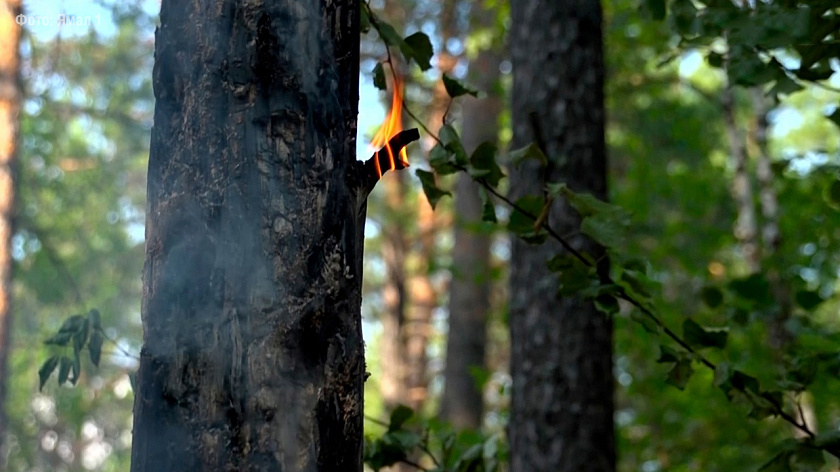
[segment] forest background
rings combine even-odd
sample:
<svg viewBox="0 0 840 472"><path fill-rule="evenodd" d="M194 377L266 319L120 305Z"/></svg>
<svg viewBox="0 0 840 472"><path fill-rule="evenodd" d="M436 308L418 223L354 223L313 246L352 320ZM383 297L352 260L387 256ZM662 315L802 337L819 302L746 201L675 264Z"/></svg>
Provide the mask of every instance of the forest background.
<svg viewBox="0 0 840 472"><path fill-rule="evenodd" d="M826 432L840 427L837 342L840 242L838 130L836 124L839 81L834 73L813 82L775 80L778 103L755 88L730 88L715 56L715 42L688 47L678 39L680 15L657 21L656 4L621 0L604 3L610 199L633 215L630 230L621 251L645 258L652 296L662 318L672 326L681 326L688 315L708 326L728 327L728 348L718 357L769 384L779 381L781 365L808 364L809 378L782 378L807 383L807 392L790 399L811 427ZM4 470L127 470L131 445L132 374L141 342L140 308L145 182L153 102L151 83L156 2L64 6L24 2L27 15L56 16L59 12L100 18L93 27L25 26L21 50L24 89L18 159L17 227L10 252L14 260L13 316L5 408L7 416L0 466ZM451 289L471 267L458 266L455 233L458 229L485 240L484 270L471 281L487 294L484 363L459 373L461 384L479 385L483 402L478 425L485 434L504 436L510 388L506 287L511 240L503 227L465 220L451 199L442 199L433 213L413 172L388 174L369 198L363 308L368 368L372 375L366 384L366 429L373 437L383 431L378 423L399 403L408 404L422 418L434 418L444 405ZM698 371L689 379L660 364L660 342L637 323L631 309L615 314L616 427L619 470L751 471L775 457L793 432L777 418L745 419L751 408L731 402L714 384L714 373ZM427 126L437 129L445 118L467 136L472 99L451 104L439 79L442 71L480 89L485 105L481 129L492 130L500 148L507 151L512 133L508 107L511 65L506 52L506 32L510 25L506 1L371 1L371 9L406 35L419 30L430 36L437 55L425 74L405 66L406 102ZM78 385L58 387L54 377L40 389L38 371L55 347L43 344L70 315L95 308L100 311L106 339L99 369L85 362ZM377 91L375 66L386 54L376 33L362 37L359 160L371 155L367 145L390 105L390 93ZM772 308L777 279L786 281L791 315L784 320L784 332L793 334L801 352L834 357L834 363L816 363L810 357L784 358ZM432 141L409 149L409 162L424 168ZM794 54L779 56L786 67L795 68ZM509 212L498 204L497 217L505 221ZM443 411L454 421L454 405Z"/></svg>

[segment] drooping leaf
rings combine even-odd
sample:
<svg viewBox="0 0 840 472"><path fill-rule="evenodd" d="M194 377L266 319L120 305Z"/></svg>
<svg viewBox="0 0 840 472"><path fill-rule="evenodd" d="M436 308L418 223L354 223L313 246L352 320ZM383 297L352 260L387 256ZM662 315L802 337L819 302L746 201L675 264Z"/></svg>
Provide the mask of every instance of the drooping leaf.
<svg viewBox="0 0 840 472"><path fill-rule="evenodd" d="M384 68L381 62L377 62L373 70L373 82L375 87L380 90L386 90L387 85Z"/></svg>
<svg viewBox="0 0 840 472"><path fill-rule="evenodd" d="M585 264L579 259L569 254L558 254L551 258L547 263L548 269L552 272L557 273L560 286L559 289L559 294L563 296L586 295L585 291L599 285L599 280L596 272L594 268Z"/></svg>
<svg viewBox="0 0 840 472"><path fill-rule="evenodd" d="M370 29L371 24L370 23L370 19L369 14L366 7L362 6L360 9L360 32L365 35Z"/></svg>
<svg viewBox="0 0 840 472"><path fill-rule="evenodd" d="M747 277L733 280L729 282L728 287L735 295L744 300L752 302L759 307L771 305L775 303L770 290L770 285L766 278L760 274L754 274Z"/></svg>
<svg viewBox="0 0 840 472"><path fill-rule="evenodd" d="M668 346L664 345L660 345L660 355L656 362L661 363L677 362L685 357L684 355L680 353L676 350Z"/></svg>
<svg viewBox="0 0 840 472"><path fill-rule="evenodd" d="M692 365L692 361L689 359L681 359L674 364L668 374L666 382L681 390L684 389L694 372Z"/></svg>
<svg viewBox="0 0 840 472"><path fill-rule="evenodd" d="M431 68L430 61L434 54L432 44L428 36L424 33L420 32L416 32L403 40L408 45L411 50L411 56L422 70L425 71Z"/></svg>
<svg viewBox="0 0 840 472"><path fill-rule="evenodd" d="M608 315L612 315L618 313L620 308L618 301L613 295L605 294L601 294L596 297L594 301L596 309Z"/></svg>
<svg viewBox="0 0 840 472"><path fill-rule="evenodd" d="M713 347L723 349L726 345L728 333L725 329L710 329L704 328L689 318L683 322L683 332L684 340L689 344L696 347Z"/></svg>
<svg viewBox="0 0 840 472"><path fill-rule="evenodd" d="M400 404L395 407L390 416L390 420L389 424L388 431L391 432L401 429L404 423L410 419L414 415L414 411L410 408L404 405Z"/></svg>
<svg viewBox="0 0 840 472"><path fill-rule="evenodd" d="M508 158L512 166L518 166L523 162L527 160L535 160L542 166L546 166L548 162L548 159L545 155L539 148L536 143L532 143L524 147L509 152Z"/></svg>
<svg viewBox="0 0 840 472"><path fill-rule="evenodd" d="M653 334L658 335L662 333L662 327L654 321L651 317L637 309L631 312L630 316L631 320L641 325L644 330L649 333Z"/></svg>
<svg viewBox="0 0 840 472"><path fill-rule="evenodd" d="M498 222L495 210L495 206L487 190L483 188L480 188L479 194L482 200L482 221L493 223L497 223Z"/></svg>
<svg viewBox="0 0 840 472"><path fill-rule="evenodd" d="M88 315L88 319L92 330L98 330L102 328L101 321L101 317L100 312L96 309L91 309Z"/></svg>
<svg viewBox="0 0 840 472"><path fill-rule="evenodd" d="M88 343L88 347L92 363L98 368L101 356L101 349L104 341L103 336L100 331L94 331L91 335Z"/></svg>
<svg viewBox="0 0 840 472"><path fill-rule="evenodd" d="M436 184L434 173L420 169L416 169L415 173L420 180L425 194L432 208L434 209L438 201L445 195L451 195L451 192L440 189Z"/></svg>
<svg viewBox="0 0 840 472"><path fill-rule="evenodd" d="M439 137L445 148L452 153L455 163L464 168L469 162L469 160L460 138L456 130L450 124L444 124L439 131Z"/></svg>
<svg viewBox="0 0 840 472"><path fill-rule="evenodd" d="M484 179L490 185L494 187L498 186L499 182L504 176L504 174L496 161L497 151L497 147L493 144L489 142L483 142L475 149L470 157L470 166L468 170L470 175L476 179Z"/></svg>
<svg viewBox="0 0 840 472"><path fill-rule="evenodd" d="M448 175L459 171L455 165L455 158L454 154L446 149L443 144L437 143L432 149L429 154L429 163L432 168L439 175Z"/></svg>
<svg viewBox="0 0 840 472"><path fill-rule="evenodd" d="M646 2L647 8L650 12L653 19L659 21L664 19L666 15L666 0L647 0Z"/></svg>
<svg viewBox="0 0 840 472"><path fill-rule="evenodd" d="M543 228L535 229L535 223L537 218L542 212L546 202L544 197L536 195L529 195L519 198L515 203L516 207L511 214L509 219L508 226L509 231L531 244L540 244L545 241L547 233Z"/></svg>
<svg viewBox="0 0 840 472"><path fill-rule="evenodd" d="M72 365L72 361L69 357L65 356L61 356L59 370L58 381L59 385L63 385L67 381L70 370Z"/></svg>
<svg viewBox="0 0 840 472"><path fill-rule="evenodd" d="M59 355L54 355L45 361L39 369L38 373L39 377L39 391L42 390L45 383L57 366L59 362Z"/></svg>
<svg viewBox="0 0 840 472"><path fill-rule="evenodd" d="M460 96L468 94L477 97L479 91L468 87L456 79L449 77L446 73L441 76L448 95L452 98L456 98Z"/></svg>
<svg viewBox="0 0 840 472"><path fill-rule="evenodd" d="M723 292L717 287L707 285L702 288L700 293L700 297L703 302L710 308L718 308L723 304L724 298Z"/></svg>
<svg viewBox="0 0 840 472"><path fill-rule="evenodd" d="M825 301L818 291L801 290L796 292L795 296L795 300L798 305L807 311L812 311Z"/></svg>

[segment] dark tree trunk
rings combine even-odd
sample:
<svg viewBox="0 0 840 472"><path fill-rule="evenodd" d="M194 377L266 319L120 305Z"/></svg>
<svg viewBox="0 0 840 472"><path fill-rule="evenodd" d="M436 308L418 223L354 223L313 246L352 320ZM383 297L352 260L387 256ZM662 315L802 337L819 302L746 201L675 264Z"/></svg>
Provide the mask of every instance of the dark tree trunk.
<svg viewBox="0 0 840 472"><path fill-rule="evenodd" d="M554 241L538 247L514 240L511 259L511 343L512 397L510 426L511 472L610 472L615 470L611 321L590 303L574 297L558 298L556 280L546 269L546 260L562 250ZM604 137L604 73L601 30L602 14L599 0L520 0L511 3L512 24L510 42L514 75L512 97L513 147L539 142L551 160L544 173L531 161L511 173L511 195L516 198L528 194L541 194L545 181L565 182L574 190L606 199L606 157ZM578 234L570 238L573 247L598 256L602 251L579 233L579 217L565 204L559 201L553 205L549 221L561 235Z"/></svg>
<svg viewBox="0 0 840 472"><path fill-rule="evenodd" d="M455 189L455 209L453 267L449 305L449 334L447 341L444 390L441 399L441 415L458 428L480 428L483 411L483 396L471 369L485 367L486 325L489 308L489 261L490 236L481 231L482 204L477 185L468 175L460 174ZM496 142L498 137L498 121L502 100L493 92L499 77L499 56L491 51L482 51L470 63L471 82L487 93L487 97L482 99L468 98L463 101L463 120L462 139L467 152L472 153L483 141Z"/></svg>
<svg viewBox="0 0 840 472"><path fill-rule="evenodd" d="M21 28L14 19L21 13L21 2L17 0L4 0L0 10L0 457L4 456L4 440L8 431L6 411L6 402L10 380L9 359L11 352L12 306L12 267L11 244L14 231L14 218L16 194L15 187L15 171L21 91L20 82L20 60L19 49Z"/></svg>
<svg viewBox="0 0 840 472"><path fill-rule="evenodd" d="M132 470L136 472L192 471L360 471L362 447L362 394L364 363L360 316L364 198L355 151L359 59L358 0L323 0L319 2L224 0L212 3L163 1L156 41L155 86L156 106L149 167L146 254L142 315L145 330L136 398Z"/></svg>

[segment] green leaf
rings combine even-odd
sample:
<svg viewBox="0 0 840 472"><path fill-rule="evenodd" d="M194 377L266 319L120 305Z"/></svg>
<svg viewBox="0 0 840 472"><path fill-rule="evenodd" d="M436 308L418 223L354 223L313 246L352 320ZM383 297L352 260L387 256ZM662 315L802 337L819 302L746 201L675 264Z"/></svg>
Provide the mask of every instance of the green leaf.
<svg viewBox="0 0 840 472"><path fill-rule="evenodd" d="M826 186L824 193L824 198L827 203L833 208L840 211L840 178L836 178L830 183Z"/></svg>
<svg viewBox="0 0 840 472"><path fill-rule="evenodd" d="M391 412L389 426L388 431L391 432L401 429L404 424L414 415L414 411L410 408L404 405L400 404Z"/></svg>
<svg viewBox="0 0 840 472"><path fill-rule="evenodd" d="M659 363L664 363L677 362L685 358L684 354L683 354L672 348L665 345L660 345L660 355L656 362Z"/></svg>
<svg viewBox="0 0 840 472"><path fill-rule="evenodd" d="M760 274L754 274L747 277L733 280L728 284L728 288L741 299L749 301L761 307L772 305L774 300L771 294L770 285L764 276Z"/></svg>
<svg viewBox="0 0 840 472"><path fill-rule="evenodd" d="M622 246L626 238L627 230L629 226L627 216L623 212L605 213L601 213L597 215L585 218L581 224L581 232L590 237L602 246L609 248L616 248Z"/></svg>
<svg viewBox="0 0 840 472"><path fill-rule="evenodd" d="M833 112L829 115L826 117L829 119L839 127L840 127L840 106L835 106L835 108Z"/></svg>
<svg viewBox="0 0 840 472"><path fill-rule="evenodd" d="M585 264L577 257L567 254L558 254L550 259L547 264L550 271L559 274L559 294L563 296L570 296L579 294L599 285L599 281L595 269Z"/></svg>
<svg viewBox="0 0 840 472"><path fill-rule="evenodd" d="M497 151L495 144L488 142L482 142L474 151L469 159L470 165L467 172L475 179L484 179L491 187L497 187L504 174L496 161Z"/></svg>
<svg viewBox="0 0 840 472"><path fill-rule="evenodd" d="M76 385L79 379L81 371L80 362L80 355L79 351L74 351L74 355L72 369L71 369L73 376L70 380L73 385Z"/></svg>
<svg viewBox="0 0 840 472"><path fill-rule="evenodd" d="M646 314L638 310L633 310L630 315L631 320L641 325L643 329L649 333L653 334L658 335L662 333L662 327L658 324Z"/></svg>
<svg viewBox="0 0 840 472"><path fill-rule="evenodd" d="M89 324L93 330L98 330L102 328L101 321L101 317L100 312L96 309L90 309L88 316Z"/></svg>
<svg viewBox="0 0 840 472"><path fill-rule="evenodd" d="M451 98L455 98L467 94L477 97L478 91L468 87L456 79L451 78L447 74L443 74L442 78L446 91Z"/></svg>
<svg viewBox="0 0 840 472"><path fill-rule="evenodd" d="M724 298L723 292L717 287L711 286L706 286L701 289L700 296L701 300L710 308L718 308L723 304Z"/></svg>
<svg viewBox="0 0 840 472"><path fill-rule="evenodd" d="M402 52L406 46L402 37L393 26L388 23L377 18L378 31L386 45L400 48ZM406 61L411 58L406 57Z"/></svg>
<svg viewBox="0 0 840 472"><path fill-rule="evenodd" d="M101 356L101 350L104 340L103 336L100 331L94 331L91 335L90 339L88 343L88 347L90 354L92 363L98 368Z"/></svg>
<svg viewBox="0 0 840 472"><path fill-rule="evenodd" d="M620 307L618 301L614 296L607 294L601 294L596 297L594 301L595 307L600 311L608 315L612 315L619 312Z"/></svg>
<svg viewBox="0 0 840 472"><path fill-rule="evenodd" d="M790 465L790 459L793 453L792 451L782 451L774 456L773 458L758 469L761 472L792 472Z"/></svg>
<svg viewBox="0 0 840 472"><path fill-rule="evenodd" d="M67 380L72 364L72 360L66 356L62 356L60 360L60 364L58 377L58 381L59 385L63 385Z"/></svg>
<svg viewBox="0 0 840 472"><path fill-rule="evenodd" d="M479 194L482 200L482 221L494 223L498 222L495 210L495 206L492 200L488 191L482 187L480 187Z"/></svg>
<svg viewBox="0 0 840 472"><path fill-rule="evenodd" d="M45 361L39 369L38 373L39 377L39 391L42 390L45 383L57 366L59 362L59 355L54 355Z"/></svg>
<svg viewBox="0 0 840 472"><path fill-rule="evenodd" d="M362 6L360 9L360 32L365 35L370 29L371 24L369 14L366 7Z"/></svg>
<svg viewBox="0 0 840 472"><path fill-rule="evenodd" d="M412 52L411 55L423 72L431 68L430 61L434 54L431 42L428 36L421 32L417 32L405 38L404 41L410 48Z"/></svg>
<svg viewBox="0 0 840 472"><path fill-rule="evenodd" d="M663 20L666 16L666 0L647 0L646 3L648 9L651 13L652 18L658 21Z"/></svg>
<svg viewBox="0 0 840 472"><path fill-rule="evenodd" d="M514 150L509 153L508 158L512 166L518 166L523 162L527 160L535 160L543 167L547 165L548 159L545 155L539 148L536 143L532 143L524 147Z"/></svg>
<svg viewBox="0 0 840 472"><path fill-rule="evenodd" d="M464 166L468 165L469 160L460 138L456 130L450 124L444 124L439 131L439 136L441 141L446 149L453 153L455 159L455 163Z"/></svg>
<svg viewBox="0 0 840 472"><path fill-rule="evenodd" d="M796 292L795 296L795 300L798 305L807 311L812 311L825 301L821 295L817 291L801 290Z"/></svg>
<svg viewBox="0 0 840 472"><path fill-rule="evenodd" d="M425 194L432 208L434 209L438 201L445 195L451 195L451 192L443 190L436 186L434 173L420 169L416 169L415 173L420 180Z"/></svg>
<svg viewBox="0 0 840 472"><path fill-rule="evenodd" d="M689 359L682 359L674 364L674 365L668 373L666 382L681 390L683 390L693 374L692 361Z"/></svg>
<svg viewBox="0 0 840 472"><path fill-rule="evenodd" d="M74 351L80 351L83 347L87 340L89 331L88 327L89 325L88 319L84 318L78 330L73 334Z"/></svg>
<svg viewBox="0 0 840 472"><path fill-rule="evenodd" d="M75 333L72 332L59 332L44 341L44 344L53 345L66 346Z"/></svg>
<svg viewBox="0 0 840 472"><path fill-rule="evenodd" d="M446 149L442 144L438 143L432 149L429 154L429 164L436 173L440 175L447 175L452 174L458 171L458 169L455 165L455 158L454 154Z"/></svg>
<svg viewBox="0 0 840 472"><path fill-rule="evenodd" d="M546 202L544 197L535 195L530 195L519 198L515 203L516 207L511 214L508 223L508 230L522 239L531 244L540 244L544 242L547 234L544 229L535 230L535 223L545 206Z"/></svg>
<svg viewBox="0 0 840 472"><path fill-rule="evenodd" d="M731 367L728 362L722 362L717 364L715 368L714 378L713 382L714 386L722 388L723 386L727 386L731 389L730 381L733 375ZM727 391L726 389L723 390Z"/></svg>
<svg viewBox="0 0 840 472"><path fill-rule="evenodd" d="M385 75L384 68L381 62L378 62L373 70L373 82L375 87L380 90L386 90L387 86Z"/></svg>
<svg viewBox="0 0 840 472"><path fill-rule="evenodd" d="M688 317L683 324L683 335L686 342L691 345L697 347L714 347L722 349L726 346L728 332L723 329L705 329Z"/></svg>
<svg viewBox="0 0 840 472"><path fill-rule="evenodd" d="M822 450L802 444L802 446L795 451L790 461L794 471L799 472L809 472L822 470L822 469L825 464L825 458Z"/></svg>

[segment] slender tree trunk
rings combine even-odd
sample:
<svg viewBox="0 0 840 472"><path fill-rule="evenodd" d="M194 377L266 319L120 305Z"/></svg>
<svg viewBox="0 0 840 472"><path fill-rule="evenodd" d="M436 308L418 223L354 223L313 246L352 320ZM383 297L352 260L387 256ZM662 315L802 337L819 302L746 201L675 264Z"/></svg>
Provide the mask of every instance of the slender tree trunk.
<svg viewBox="0 0 840 472"><path fill-rule="evenodd" d="M735 96L732 88L728 87L723 91L722 104L723 111L730 147L730 151L735 173L732 184L731 191L737 207L737 219L734 229L734 234L739 243L744 258L751 274L760 271L761 261L761 256L758 238L758 226L753 198L753 191L748 166L748 154L746 140L738 126L735 111Z"/></svg>
<svg viewBox="0 0 840 472"><path fill-rule="evenodd" d="M444 390L441 399L441 415L458 428L480 428L483 411L483 395L472 372L474 368L485 368L486 325L489 308L489 279L490 235L481 231L482 204L477 185L468 175L460 174L455 189L455 218L452 279L450 289L449 312L449 334L447 341ZM494 52L485 50L469 63L472 83L488 94L484 99L467 98L463 103L463 119L462 140L467 152L471 153L483 142L496 142L498 137L498 120L502 105L500 97L493 92L499 77L499 57Z"/></svg>
<svg viewBox="0 0 840 472"><path fill-rule="evenodd" d="M225 0L216 3L163 1L157 33L154 74L156 105L149 166L146 253L142 314L145 333L136 392L132 471L361 471L364 358L360 315L364 211L360 164L355 161L356 116L358 103L359 3L355 0L325 0L320 2Z"/></svg>
<svg viewBox="0 0 840 472"><path fill-rule="evenodd" d="M535 248L517 240L512 243L510 293L512 396L509 430L512 472L613 472L616 466L613 419L612 321L583 299L557 296L557 281L547 270L546 261L562 250L554 241ZM513 71L512 107L513 147L519 147L537 140L551 160L545 171L530 161L511 171L511 194L513 198L540 193L545 180L567 183L574 191L587 192L603 199L607 196L606 174L607 164L604 137L604 71L601 30L603 14L598 0L559 1L554 0L519 0L511 3L511 48ZM579 216L560 200L553 205L549 221L562 235L577 234L569 238L571 245L598 258L604 252L579 232Z"/></svg>
<svg viewBox="0 0 840 472"><path fill-rule="evenodd" d="M15 187L15 172L20 102L21 98L19 45L21 34L21 28L14 19L22 12L20 0L4 0L0 10L0 457L4 457L4 446L9 427L6 412L6 402L10 380L9 359L11 352L12 306L12 271L11 242L14 231L14 218L16 194Z"/></svg>

